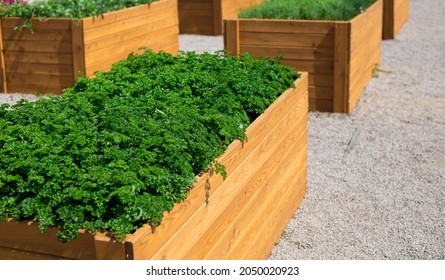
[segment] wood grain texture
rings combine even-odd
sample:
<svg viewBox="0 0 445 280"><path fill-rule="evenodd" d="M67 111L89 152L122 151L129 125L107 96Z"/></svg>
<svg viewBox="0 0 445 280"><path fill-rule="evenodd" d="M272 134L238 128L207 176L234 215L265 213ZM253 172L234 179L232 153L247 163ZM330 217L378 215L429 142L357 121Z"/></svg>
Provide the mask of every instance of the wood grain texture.
<svg viewBox="0 0 445 280"><path fill-rule="evenodd" d="M390 39L394 39L403 27L409 18L409 10L410 4L409 0L384 0L383 13L383 40Z"/></svg>
<svg viewBox="0 0 445 280"><path fill-rule="evenodd" d="M10 248L8 259L14 259L14 254L10 251L15 249L18 253L17 258L24 258L24 253L29 252L29 254L38 255L42 256L38 258L44 258L45 254L50 258L86 259L95 259L94 243L94 239L92 235L84 233L79 235L79 238L65 243L60 242L57 238L57 229L48 229L46 233L41 233L37 225L32 223L9 221L0 221L0 246L7 252L6 248Z"/></svg>
<svg viewBox="0 0 445 280"><path fill-rule="evenodd" d="M104 14L99 16L83 18L76 20L64 18L44 19L31 19L30 21L34 28L34 34L25 28L21 31L13 30L17 26L22 25L25 20L18 18L1 18L2 64L2 79L4 91L9 92L36 93L36 92L60 94L64 88L72 86L79 71L89 77L93 75L95 71L105 71L110 69L113 63L126 58L132 52L138 52L140 47L146 47L156 52L162 50L175 54L179 50L177 0L161 0L148 5L141 5ZM68 75L72 80L67 80Z"/></svg>
<svg viewBox="0 0 445 280"><path fill-rule="evenodd" d="M224 20L229 19L236 18L239 11L257 4L259 4L264 0L178 0L179 24L181 34L217 35L223 35L224 29Z"/></svg>

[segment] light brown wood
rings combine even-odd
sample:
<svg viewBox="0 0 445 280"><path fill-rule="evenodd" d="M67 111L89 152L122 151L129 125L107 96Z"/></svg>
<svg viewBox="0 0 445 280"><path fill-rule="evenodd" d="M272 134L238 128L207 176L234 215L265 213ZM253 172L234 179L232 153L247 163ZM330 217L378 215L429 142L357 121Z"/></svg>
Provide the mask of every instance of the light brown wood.
<svg viewBox="0 0 445 280"><path fill-rule="evenodd" d="M38 242L34 236L42 236L36 225L13 222L0 222L0 255L9 258L71 258L130 259L165 258L183 259L196 258L211 259L230 258L242 252L234 251L224 255L214 255L219 251L212 249L214 244L222 248L227 248L234 244L253 246L246 258L265 258L269 253L277 237L277 232L281 232L300 202L306 188L308 81L308 74L304 72L296 82L296 87L287 90L261 115L247 128L248 142L233 141L227 150L218 160L226 166L228 178L224 182L219 175L206 174L197 177L198 181L186 200L176 205L171 212L166 213L161 225L154 230L148 225L141 228L133 234L129 234L123 243L112 240L103 234L94 235L82 233L79 239L69 245L54 241L56 230L51 228ZM258 230L265 218L274 229L268 237ZM209 178L210 188L208 205L205 200L205 186ZM249 238L231 238L231 230L242 232L239 236L245 236ZM32 256L21 253L14 256L16 249L21 250L28 250ZM257 241L259 234L267 240ZM258 243L262 249L251 242ZM267 219L268 214L274 216ZM198 245L200 249L194 250Z"/></svg>
<svg viewBox="0 0 445 280"><path fill-rule="evenodd" d="M239 28L239 21L237 20L225 20L224 24L225 24L224 45L225 50L227 50L230 54L235 56L239 56L240 52L240 43L239 33L240 35Z"/></svg>
<svg viewBox="0 0 445 280"><path fill-rule="evenodd" d="M138 52L140 47L146 46L154 51L164 50L176 55L179 47L179 33L177 7L177 0L161 0L148 5L142 5L104 14L96 17L83 18L76 20L63 18L41 19L31 19L35 31L33 35L29 30L15 31L14 28L21 25L25 20L17 18L1 18L1 36L4 56L2 62L6 71L2 74L4 91L31 93L39 92L60 94L64 88L72 86L79 72L89 76L93 76L95 71L105 71L111 68L112 63L125 58L132 52ZM67 76L71 76L71 80L67 80Z"/></svg>
<svg viewBox="0 0 445 280"><path fill-rule="evenodd" d="M84 36L83 21L74 22L74 20L71 24L71 34L72 42L71 40L72 50L71 48L73 60L72 64L73 66L72 72L73 78L71 82L73 84L77 77L86 74L85 71L86 70L85 65L85 49Z"/></svg>
<svg viewBox="0 0 445 280"><path fill-rule="evenodd" d="M239 21L239 28L229 30L226 24L225 37L225 47L236 55L242 52L250 52L256 57L264 56L269 57L283 56L282 63L293 67L298 71L304 71L310 73L309 102L309 110L319 110L333 112L351 113L362 91L371 78L373 70L379 63L380 65L383 0L378 0L364 12L349 21L290 20L246 19L236 19L229 21L232 25ZM233 44L235 37L238 44Z"/></svg>
<svg viewBox="0 0 445 280"><path fill-rule="evenodd" d="M90 259L95 259L94 244L93 236L89 234L80 234L78 239L74 239L66 243L60 242L57 238L57 229L48 229L46 233L41 233L36 224L11 221L0 221L0 247L13 249L23 251L32 252L36 254L56 256L63 258Z"/></svg>
<svg viewBox="0 0 445 280"><path fill-rule="evenodd" d="M349 112L348 104L347 102L349 97L348 84L349 67L350 53L350 44L351 24L348 22L341 22L336 24L335 33L335 49L334 47L335 55L334 68L333 75L334 79L333 96L333 112Z"/></svg>
<svg viewBox="0 0 445 280"><path fill-rule="evenodd" d="M179 24L181 34L219 35L223 35L224 28L222 23L226 19L236 18L238 13L242 9L247 8L262 2L264 0L178 0Z"/></svg>
<svg viewBox="0 0 445 280"><path fill-rule="evenodd" d="M134 244L134 254L136 259L143 259L152 258L154 253L160 249L177 231L200 207L205 207L205 189L206 179L210 178L210 191L209 206L216 199L213 195L221 186L223 182L220 176L215 175L210 177L207 174L201 177L197 177L198 181L186 200L179 204L169 213L165 214L162 224L158 227L154 233L151 233L151 228L147 226L139 230L132 236L127 239ZM264 120L259 119L250 125L247 131L248 138L248 142L244 144L239 141L234 141L228 148L222 157L217 160L225 166L229 177L240 164L266 136L278 120L282 119L295 101L291 101L298 97L296 93L285 105L281 99L276 101L268 108L268 112L260 117ZM298 80L297 87L300 90L307 88L307 74L305 74ZM299 90L298 94L301 94Z"/></svg>
<svg viewBox="0 0 445 280"><path fill-rule="evenodd" d="M394 39L403 27L406 22L408 21L409 17L409 8L410 4L409 0L384 0L383 13L383 39Z"/></svg>
<svg viewBox="0 0 445 280"><path fill-rule="evenodd" d="M7 85L7 81L6 83L7 78L6 73L7 73L6 69L6 65L4 55L5 50L4 49L3 40L0 39L0 74L2 86L3 93L7 93L8 92ZM3 22L1 18L0 19L0 38L4 37L3 36L2 34L3 26Z"/></svg>
<svg viewBox="0 0 445 280"><path fill-rule="evenodd" d="M289 190L293 188L287 186L283 186L281 179L285 179L293 178L297 175L291 167L294 163L306 160L305 145L307 141L304 120L308 120L302 112L302 110L307 111L307 102L301 101L294 106L299 108L298 118L289 126L289 130L293 135L290 142L283 141L283 145L287 151L286 156L275 162L277 164L273 170L262 171L268 173L267 183L251 196L252 197L243 208L229 216L224 217L226 220L218 218L216 224L209 229L212 230L204 235L207 246L196 246L187 254L187 258L196 259L229 259L244 251L244 249L237 249L235 244L245 245L250 243L245 240L252 240L254 236L264 234L259 230L263 217L268 217L273 210L283 206L280 202L283 193L277 196L275 194L283 190ZM272 228L276 224L270 224ZM299 187L295 189L303 189Z"/></svg>

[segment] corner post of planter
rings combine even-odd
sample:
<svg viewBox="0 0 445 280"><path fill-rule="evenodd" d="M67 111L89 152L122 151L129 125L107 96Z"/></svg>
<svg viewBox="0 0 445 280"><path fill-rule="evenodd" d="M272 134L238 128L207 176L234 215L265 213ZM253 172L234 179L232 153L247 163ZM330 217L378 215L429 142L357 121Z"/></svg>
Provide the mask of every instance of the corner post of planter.
<svg viewBox="0 0 445 280"><path fill-rule="evenodd" d="M2 29L2 25L3 19L0 18L0 56L1 70L0 76L2 80L2 85L3 93L7 93L8 92L7 90L6 71L6 64L4 55L3 36Z"/></svg>
<svg viewBox="0 0 445 280"><path fill-rule="evenodd" d="M349 96L349 72L350 50L350 36L351 26L350 22L346 22L340 21L335 24L335 28L334 67L334 73L333 112L344 113L349 112L348 104Z"/></svg>
<svg viewBox="0 0 445 280"><path fill-rule="evenodd" d="M222 22L223 18L222 13L223 13L222 8L222 0L213 0L213 34L216 35L222 35L222 28L223 30Z"/></svg>
<svg viewBox="0 0 445 280"><path fill-rule="evenodd" d="M230 54L234 56L239 56L240 52L239 33L239 20L237 19L231 19L227 20L224 20L224 26L225 24L224 33L224 47L229 53Z"/></svg>
<svg viewBox="0 0 445 280"><path fill-rule="evenodd" d="M394 39L394 0L387 0L383 1L383 35L382 39Z"/></svg>
<svg viewBox="0 0 445 280"><path fill-rule="evenodd" d="M72 20L71 23L72 46L73 62L73 76L74 82L78 76L78 72L86 73L85 58L84 36L83 19L79 19L77 20Z"/></svg>

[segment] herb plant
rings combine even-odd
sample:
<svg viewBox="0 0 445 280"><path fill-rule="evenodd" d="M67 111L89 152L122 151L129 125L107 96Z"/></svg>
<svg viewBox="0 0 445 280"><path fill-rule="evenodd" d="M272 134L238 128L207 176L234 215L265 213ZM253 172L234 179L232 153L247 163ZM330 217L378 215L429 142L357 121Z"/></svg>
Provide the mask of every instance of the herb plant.
<svg viewBox="0 0 445 280"><path fill-rule="evenodd" d="M50 226L57 226L59 239L65 241L76 237L80 228L93 232L108 232L121 239L147 222L156 225L160 224L164 212L185 198L195 182L196 175L210 168L222 169L215 160L234 139L246 140L245 129L260 114L287 88L292 86L299 74L292 68L280 65L276 59L255 59L244 53L241 58L229 57L224 53L211 54L181 53L176 56L161 52L146 51L140 55L131 54L127 59L114 64L111 71L97 72L95 78L79 77L73 87L66 89L62 96L52 96L33 102L23 100L12 106L6 104L0 105L0 219L35 220L43 232Z"/></svg>
<svg viewBox="0 0 445 280"><path fill-rule="evenodd" d="M40 17L48 18L55 17L76 18L80 18L100 15L109 12L143 4L149 4L158 0L107 0L40 0L30 3L26 3L25 1L11 0L0 2L0 17L21 17L25 18Z"/></svg>
<svg viewBox="0 0 445 280"><path fill-rule="evenodd" d="M241 18L252 18L275 19L328 20L349 20L353 18L364 11L377 0L265 0L262 4L240 11L239 16Z"/></svg>

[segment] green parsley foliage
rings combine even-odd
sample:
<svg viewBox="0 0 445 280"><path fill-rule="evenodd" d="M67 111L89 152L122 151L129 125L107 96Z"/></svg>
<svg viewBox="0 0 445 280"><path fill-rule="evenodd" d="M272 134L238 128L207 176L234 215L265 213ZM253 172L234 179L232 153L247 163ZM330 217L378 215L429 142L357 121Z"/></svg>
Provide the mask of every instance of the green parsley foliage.
<svg viewBox="0 0 445 280"><path fill-rule="evenodd" d="M100 15L105 13L122 9L143 4L149 4L159 0L76 0L39 0L29 3L20 3L18 0L13 3L0 3L0 17L21 17L25 18L38 17L50 18L53 17L80 18Z"/></svg>
<svg viewBox="0 0 445 280"><path fill-rule="evenodd" d="M262 4L243 10L239 14L239 18L252 18L275 19L316 20L350 20L370 7L377 0L265 0Z"/></svg>
<svg viewBox="0 0 445 280"><path fill-rule="evenodd" d="M75 238L80 228L93 232L108 232L121 239L147 222L158 225L166 211L185 198L195 182L196 175L212 167L224 174L222 166L216 160L234 139L246 140L245 129L260 114L286 89L292 86L298 75L292 68L280 65L277 60L264 58L256 59L245 53L239 59L222 52L211 54L182 53L176 56L161 52L156 53L147 50L141 55L130 54L127 59L114 64L111 71L97 72L95 78L79 77L73 87L66 89L62 96L53 96L33 102L23 100L12 106L0 105L0 219L35 220L43 232L49 227L59 227L59 239L65 241Z"/></svg>

